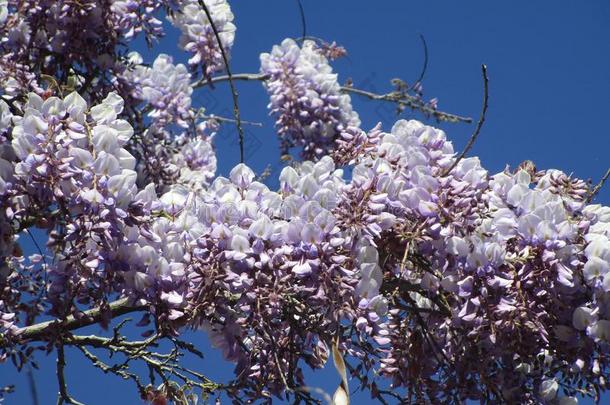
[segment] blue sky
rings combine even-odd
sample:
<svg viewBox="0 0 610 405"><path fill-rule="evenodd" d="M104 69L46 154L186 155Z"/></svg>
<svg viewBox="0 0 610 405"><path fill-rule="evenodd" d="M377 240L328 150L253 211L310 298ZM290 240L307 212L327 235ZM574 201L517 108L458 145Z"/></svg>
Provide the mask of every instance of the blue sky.
<svg viewBox="0 0 610 405"><path fill-rule="evenodd" d="M559 168L580 178L598 180L610 165L610 132L606 125L610 102L610 2L605 0L577 1L562 0L495 2L481 0L465 2L445 1L430 2L338 0L303 0L307 21L307 34L335 41L347 48L350 56L333 64L341 82L351 78L356 86L371 91L390 91L389 80L397 76L410 83L418 77L424 59L419 34L425 35L430 55L424 85L426 98L438 97L440 110L478 118L482 96L481 62L487 64L490 82L490 100L486 123L471 153L480 157L485 167L492 173L530 158L540 168ZM296 1L286 0L248 1L231 1L237 27L237 35L232 60L233 72L257 72L259 67L258 55L287 37L299 37L302 30ZM262 122L263 128L246 127L246 162L259 173L269 165L273 168L281 167L272 121L266 113L267 95L259 83L238 82L242 119ZM74 397L88 404L141 404L132 385L92 369L76 352L68 352L68 385ZM206 355L204 360L188 360L189 364L219 380L230 379L232 368L208 345L203 332L187 333L185 338L202 347ZM354 98L353 103L367 129L379 122L388 130L395 119L392 106ZM234 126L226 126L216 139L220 174L227 174L240 159ZM228 85L218 85L214 91L199 90L193 95L194 103L220 115L229 117L232 110ZM41 370L34 373L41 405L55 403L56 387L53 358L40 358ZM8 404L31 404L25 372L18 376L8 364L0 368L0 384L17 383L17 392L8 398ZM159 52L175 55L175 61L186 61L185 54L176 48L177 34L172 29L153 52L137 47L150 63ZM458 151L466 144L474 125L442 124ZM310 384L332 391L339 379L329 365L326 370L313 377ZM596 201L610 205L610 186L605 186ZM356 404L369 402L365 394L353 399ZM401 116L423 118L407 111ZM83 333L97 333L100 329L93 327ZM273 187L278 182L272 178L268 183Z"/></svg>

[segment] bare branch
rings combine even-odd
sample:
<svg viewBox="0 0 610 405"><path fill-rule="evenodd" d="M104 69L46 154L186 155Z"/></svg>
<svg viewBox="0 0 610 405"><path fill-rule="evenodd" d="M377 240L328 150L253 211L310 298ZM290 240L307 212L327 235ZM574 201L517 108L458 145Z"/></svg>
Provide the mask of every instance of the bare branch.
<svg viewBox="0 0 610 405"><path fill-rule="evenodd" d="M83 346L76 346L83 354L88 360L90 360L93 366L98 368L105 373L112 373L124 379L129 379L133 380L136 384L140 392L143 393L145 389L144 385L141 383L140 379L137 375L127 371L123 369L119 366L110 366L102 361L96 356Z"/></svg>
<svg viewBox="0 0 610 405"><path fill-rule="evenodd" d="M29 387L33 405L39 405L38 394L37 389L36 382L34 378L33 371L31 364L28 364L28 368L27 373Z"/></svg>
<svg viewBox="0 0 610 405"><path fill-rule="evenodd" d="M214 32L225 66L231 90L234 107L234 113L239 136L240 152L240 162L244 163L244 134L240 118L240 112L238 102L238 94L233 82L232 76L227 56L223 46L221 40L218 30L212 18L212 16L208 8L203 0L198 0L198 2L204 11Z"/></svg>
<svg viewBox="0 0 610 405"><path fill-rule="evenodd" d="M422 42L424 53L424 61L421 73L420 73L419 77L415 83L415 85L420 84L423 80L425 76L427 69L429 57L428 49L427 44L425 38L422 33L419 36Z"/></svg>
<svg viewBox="0 0 610 405"><path fill-rule="evenodd" d="M384 94L375 93L363 90L350 86L341 86L341 92L354 94L374 100L392 102L419 111L428 116L435 117L438 121L472 123L471 117L465 117L440 111L428 105L420 98L396 92L392 92ZM233 81L237 80L246 81L266 81L269 77L266 75L255 73L244 73L232 75L230 79L228 75L214 77L208 80L203 79L193 84L192 87L197 88L211 84L230 80Z"/></svg>
<svg viewBox="0 0 610 405"><path fill-rule="evenodd" d="M327 404L332 405L333 405L332 399L330 395L325 391L322 389L318 387L308 386L303 386L301 387L297 387L296 386L295 391L299 391L309 393L315 393L321 396Z"/></svg>
<svg viewBox="0 0 610 405"><path fill-rule="evenodd" d="M303 6L301 0L297 0L298 5L301 19L302 31L302 39L306 38L307 34L307 31L306 20Z"/></svg>
<svg viewBox="0 0 610 405"><path fill-rule="evenodd" d="M64 320L56 319L21 328L16 332L21 340L45 340L55 332L58 325L64 330L72 330L98 323L101 319L103 314L104 308L98 307L85 311L78 319L71 315ZM123 298L116 301L109 303L109 312L113 318L119 316L132 312L143 311L146 307L131 304L130 298Z"/></svg>
<svg viewBox="0 0 610 405"><path fill-rule="evenodd" d="M610 176L610 169L608 169L605 174L595 187L590 192L585 200L585 203L590 203L593 199L599 192L606 182Z"/></svg>
<svg viewBox="0 0 610 405"><path fill-rule="evenodd" d="M210 78L203 78L193 84L192 87L195 88L203 87L207 85L231 80L236 81L236 80L243 81L264 81L269 78L267 75L255 73L242 73L238 74L232 74L230 79L228 75L221 75Z"/></svg>
<svg viewBox="0 0 610 405"><path fill-rule="evenodd" d="M471 136L465 148L454 162L449 168L443 175L444 176L448 175L458 164L470 150L474 144L485 121L487 109L488 109L488 83L487 68L485 64L481 65L483 78L484 82L484 92L483 105L480 117L474 132Z"/></svg>
<svg viewBox="0 0 610 405"><path fill-rule="evenodd" d="M108 338L95 335L84 336L74 335L70 335L65 338L64 343L71 345L85 345L100 348L105 348L114 350L125 349L135 349L150 347L153 343L161 337L156 334L144 340L140 341L125 341L124 339L118 340L114 338Z"/></svg>
<svg viewBox="0 0 610 405"><path fill-rule="evenodd" d="M65 379L64 371L66 363L65 362L65 356L63 343L59 343L57 346L57 351L58 355L57 360L57 374L59 389L57 404L60 405L64 403L76 405L85 405L80 402L75 400L68 394Z"/></svg>
<svg viewBox="0 0 610 405"><path fill-rule="evenodd" d="M79 348L96 366L106 373L113 373L121 377L135 379L128 370L128 363L132 360L138 360L142 361L166 381L173 376L178 378L186 384L197 386L207 391L212 391L221 387L202 374L179 365L179 361L183 354L182 349L201 357L204 355L191 344L172 337L156 334L142 341L128 341L124 339L109 338L93 335L87 336L67 335L63 343ZM96 356L89 352L83 351L85 346L108 350L111 354L117 352L126 356L127 360L121 364L113 366L109 366L99 360ZM149 351L150 347L157 346L157 341L163 338L170 339L176 347L169 353L165 354ZM179 372L179 370L195 377L199 381L194 381Z"/></svg>
<svg viewBox="0 0 610 405"><path fill-rule="evenodd" d="M219 122L232 123L236 123L236 120L220 116L214 115L215 114L207 115L203 114L199 117L205 120L214 120ZM260 122L258 122L242 120L241 123L247 125L261 127L264 125Z"/></svg>
<svg viewBox="0 0 610 405"><path fill-rule="evenodd" d="M463 117L456 115L443 112L436 109L431 106L427 105L424 101L417 97L412 96L395 92L392 92L384 94L378 94L348 86L342 86L340 90L344 93L351 93L366 97L372 100L378 100L396 103L402 106L417 110L428 116L431 116L440 121L455 122L463 122L468 123L472 122L472 119L468 117Z"/></svg>

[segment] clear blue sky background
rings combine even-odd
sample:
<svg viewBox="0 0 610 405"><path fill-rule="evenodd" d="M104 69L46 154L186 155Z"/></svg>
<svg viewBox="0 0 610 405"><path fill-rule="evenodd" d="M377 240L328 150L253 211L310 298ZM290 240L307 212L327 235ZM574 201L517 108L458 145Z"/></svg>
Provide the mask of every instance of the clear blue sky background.
<svg viewBox="0 0 610 405"><path fill-rule="evenodd" d="M303 0L307 21L307 34L335 41L349 49L349 58L337 61L334 65L341 81L351 77L356 85L372 91L389 91L389 79L396 77L413 82L421 70L423 55L419 34L426 36L430 54L428 70L424 82L426 96L440 98L439 109L477 118L481 107L482 87L480 63L488 64L490 83L490 107L482 133L471 154L477 154L490 172L502 171L506 164L514 166L527 159L533 160L539 168L556 168L596 182L610 165L610 132L607 125L610 108L610 2L605 0L575 1L560 0L497 2L481 0L464 2L442 1L438 2L337 0ZM233 72L257 72L259 67L258 55L286 37L299 37L302 29L296 1L284 0L248 1L231 1L237 27L237 34L232 61ZM242 119L263 122L263 128L247 127L247 163L259 173L268 165L281 168L272 121L266 113L267 96L259 83L238 83ZM141 404L133 385L93 369L77 353L70 351L68 358L68 384L73 396L88 404ZM188 360L188 364L219 380L229 380L233 368L208 344L202 332L187 333L186 338L204 349L206 360ZM364 128L371 128L380 120L388 130L395 118L391 106L354 98L353 103L360 114ZM235 129L230 125L221 131L216 141L220 174L226 174L239 160ZM34 372L40 404L54 404L57 392L53 360L39 355L41 370ZM214 91L198 90L193 97L195 104L206 106L210 112L230 117L231 107L228 87L220 84ZM0 385L15 383L18 391L7 399L8 404L32 404L25 373L17 374L9 364L0 366ZM459 151L464 146L475 125L441 124ZM330 365L312 378L311 384L332 392L337 385L337 377ZM177 34L172 30L154 51L174 54L177 61L186 61L185 54L176 48ZM610 190L607 185L596 201L610 205ZM356 404L369 403L368 396L358 395L352 400ZM138 45L149 63L155 55ZM83 333L99 333L99 328L90 328ZM268 183L274 187L278 182L272 178ZM420 117L407 112L403 117ZM609 395L602 402L610 403Z"/></svg>

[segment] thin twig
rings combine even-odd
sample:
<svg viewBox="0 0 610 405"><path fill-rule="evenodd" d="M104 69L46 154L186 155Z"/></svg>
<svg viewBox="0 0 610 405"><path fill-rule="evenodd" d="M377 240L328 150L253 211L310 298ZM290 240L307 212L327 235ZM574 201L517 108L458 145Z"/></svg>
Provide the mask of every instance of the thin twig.
<svg viewBox="0 0 610 405"><path fill-rule="evenodd" d="M421 73L420 73L419 77L415 83L417 84L422 82L426 73L428 65L429 56L427 44L425 38L423 34L419 34L419 36L422 42L424 51L424 61Z"/></svg>
<svg viewBox="0 0 610 405"><path fill-rule="evenodd" d="M610 169L608 169L605 174L595 187L590 192L585 200L585 203L590 203L593 199L599 192L606 182L610 176Z"/></svg>
<svg viewBox="0 0 610 405"><path fill-rule="evenodd" d="M307 34L306 20L303 6L301 0L297 0L298 5L301 19L302 31L302 39L306 38Z"/></svg>
<svg viewBox="0 0 610 405"><path fill-rule="evenodd" d="M46 287L48 283L48 274L47 270L49 267L44 254L40 246L35 238L28 228L27 227L24 231L28 234L39 253L43 261L44 267L44 284L40 291L39 297L43 297L46 293Z"/></svg>
<svg viewBox="0 0 610 405"><path fill-rule="evenodd" d="M472 123L471 117L465 117L440 111L433 108L417 97L393 92L383 94L379 94L363 90L350 86L341 86L341 92L354 94L374 100L391 102L401 104L405 106L419 111L440 121L455 122ZM192 85L193 89L220 82L229 81L265 81L270 77L266 75L255 73L242 73L233 75L229 79L229 75L217 76L210 79L202 79Z"/></svg>
<svg viewBox="0 0 610 405"><path fill-rule="evenodd" d="M476 127L467 144L464 149L458 157L449 168L449 169L444 172L443 176L448 175L458 164L470 150L474 144L476 140L485 121L487 109L488 109L488 83L487 68L485 64L481 65L483 78L484 82L484 92L483 105L480 117Z"/></svg>
<svg viewBox="0 0 610 405"><path fill-rule="evenodd" d="M472 119L468 117L464 117L453 114L443 112L436 109L429 105L419 98L405 94L393 92L385 94L378 94L348 86L341 86L341 92L346 93L351 93L363 96L373 100L378 100L396 103L419 111L428 116L431 116L440 121L472 123Z"/></svg>
<svg viewBox="0 0 610 405"><path fill-rule="evenodd" d="M40 246L32 234L29 229L25 229L25 231L30 237L33 243L37 249L46 267L47 265L45 257L45 256Z"/></svg>
<svg viewBox="0 0 610 405"><path fill-rule="evenodd" d="M236 80L245 81L265 81L270 77L267 75L255 73L240 73L238 74L232 74L230 79L228 75L223 75L217 76L207 79L208 78L203 78L191 85L195 88L203 87L210 84L214 84L219 82L223 82L231 80L236 81Z"/></svg>
<svg viewBox="0 0 610 405"><path fill-rule="evenodd" d="M78 335L70 335L65 338L64 344L77 346L84 345L100 348L105 348L114 350L125 349L139 349L146 348L154 344L162 336L155 334L143 341L128 341L122 340L118 341L113 338L108 338L95 335L84 336Z"/></svg>
<svg viewBox="0 0 610 405"><path fill-rule="evenodd" d="M57 346L57 374L59 389L57 404L60 405L65 402L69 404L78 405L85 405L80 402L75 400L68 394L65 379L64 371L66 363L63 343L59 343Z"/></svg>
<svg viewBox="0 0 610 405"><path fill-rule="evenodd" d="M36 382L33 373L32 365L28 364L28 368L27 373L29 387L33 405L39 405L39 401L38 396Z"/></svg>
<svg viewBox="0 0 610 405"><path fill-rule="evenodd" d="M232 74L230 68L227 56L223 46L221 40L218 30L212 18L212 16L208 8L203 0L198 0L198 2L206 14L214 33L225 65L233 99L234 109L234 114L239 135L240 157L240 162L244 163L244 134L240 118L240 112L238 102L238 94L233 82Z"/></svg>
<svg viewBox="0 0 610 405"><path fill-rule="evenodd" d="M111 373L116 375L124 379L129 379L133 380L136 384L140 393L144 392L145 388L137 375L125 370L119 365L110 366L102 361L90 351L86 348L82 346L76 346L77 349L81 351L86 358L91 362L93 366L98 368L105 373Z"/></svg>
<svg viewBox="0 0 610 405"><path fill-rule="evenodd" d="M236 123L236 120L229 118L224 117L215 115L214 114L208 115L203 114L199 117L205 120L215 120L219 122L234 123ZM241 123L247 125L255 126L257 127L261 127L264 125L260 122L258 122L242 120Z"/></svg>
<svg viewBox="0 0 610 405"><path fill-rule="evenodd" d="M324 401L329 405L333 405L332 399L330 395L325 391L321 388L312 386L303 386L301 387L297 387L296 386L295 391L300 391L308 393L316 393L323 397Z"/></svg>
<svg viewBox="0 0 610 405"><path fill-rule="evenodd" d="M137 360L142 361L148 368L150 372L151 383L154 383L154 373L160 376L165 384L169 383L171 377L176 377L184 382L184 385L200 388L206 392L211 392L222 387L200 373L180 365L179 360L183 355L180 349L184 349L201 357L203 355L192 344L170 337L166 337L174 343L175 347L171 352L167 354L153 352L148 349L159 344L156 342L164 336L156 334L142 341L127 341L122 338L109 338L92 335L88 336L79 336L67 334L61 344L73 346L79 349L94 365L106 373L112 373L122 378L134 380L142 392L143 388L137 375L130 371L128 364L132 361ZM103 362L95 355L85 348L85 346L107 350L111 356L115 353L121 353L126 357L125 361L111 366ZM195 377L197 381L180 372L184 372Z"/></svg>

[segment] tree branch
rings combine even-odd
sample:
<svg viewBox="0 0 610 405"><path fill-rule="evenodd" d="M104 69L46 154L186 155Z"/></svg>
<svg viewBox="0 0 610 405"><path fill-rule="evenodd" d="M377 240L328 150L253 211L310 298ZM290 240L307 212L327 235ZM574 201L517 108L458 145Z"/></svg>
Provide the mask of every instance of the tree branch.
<svg viewBox="0 0 610 405"><path fill-rule="evenodd" d="M419 34L423 47L424 53L424 60L422 70L415 84L421 84L425 76L427 70L429 58L429 54L427 44L425 38L423 34Z"/></svg>
<svg viewBox="0 0 610 405"><path fill-rule="evenodd" d="M69 404L78 405L85 405L77 401L70 396L67 391L67 386L65 380L64 369L66 364L65 360L65 356L63 343L57 344L57 351L58 355L57 360L57 369L56 371L58 380L59 390L57 404L60 405L65 402Z"/></svg>
<svg viewBox="0 0 610 405"><path fill-rule="evenodd" d="M305 15L303 6L301 0L297 0L301 20L302 30L302 38L305 38L307 35L307 28Z"/></svg>
<svg viewBox="0 0 610 405"><path fill-rule="evenodd" d="M228 75L221 75L210 78L203 78L196 82L191 86L194 88L198 88L203 87L207 85L231 80L236 81L236 80L243 81L266 81L269 77L268 75L253 73L240 73L238 74L232 74L230 79Z"/></svg>
<svg viewBox="0 0 610 405"><path fill-rule="evenodd" d="M213 120L217 121L221 123L236 123L236 120L212 114L210 115L202 114L198 116L205 120ZM257 122L242 120L241 123L243 124L261 127L264 125L260 122Z"/></svg>
<svg viewBox="0 0 610 405"><path fill-rule="evenodd" d="M240 118L240 112L238 102L238 94L233 82L232 74L230 68L227 56L222 44L220 36L211 14L208 8L203 0L198 0L200 6L201 6L205 13L213 30L215 36L224 62L231 90L234 107L234 113L239 136L240 152L240 162L244 163L244 134Z"/></svg>
<svg viewBox="0 0 610 405"><path fill-rule="evenodd" d="M33 374L33 370L31 364L28 364L27 376L30 390L30 394L32 398L32 401L33 405L39 405L38 394L37 390L36 381Z"/></svg>
<svg viewBox="0 0 610 405"><path fill-rule="evenodd" d="M428 105L422 100L417 97L412 96L395 92L380 94L363 90L350 86L341 86L341 92L354 94L374 100L391 102L417 110L440 121L471 123L473 118L456 115L437 110ZM242 74L226 75L217 76L210 79L202 79L196 82L191 87L198 88L211 84L227 81L265 81L269 79L267 75L255 73L240 73Z"/></svg>
<svg viewBox="0 0 610 405"><path fill-rule="evenodd" d="M440 111L428 105L422 100L419 98L402 93L394 92L383 94L378 94L348 86L341 86L341 92L355 94L366 97L372 100L377 100L391 102L419 111L428 116L431 116L440 121L453 122L458 122L471 123L472 119L468 117L464 117Z"/></svg>
<svg viewBox="0 0 610 405"><path fill-rule="evenodd" d="M65 320L56 319L21 328L16 333L21 340L44 340L54 333L57 327L61 327L65 330L73 330L98 323L101 320L104 313L104 308L100 306L83 312L83 316L77 318L72 315L68 316ZM110 303L108 310L113 318L129 313L139 311L145 310L146 306L139 306L130 304L131 298L123 298Z"/></svg>
<svg viewBox="0 0 610 405"><path fill-rule="evenodd" d="M483 105L480 117L474 132L471 136L465 148L451 166L444 172L443 176L447 175L453 170L469 151L471 149L475 142L485 121L487 109L488 109L488 83L487 68L485 64L481 65L481 66L484 83L484 92Z"/></svg>
<svg viewBox="0 0 610 405"><path fill-rule="evenodd" d="M585 201L586 204L590 203L593 199L599 192L606 182L610 176L610 169L608 169L605 174L598 183L591 191L587 197Z"/></svg>

